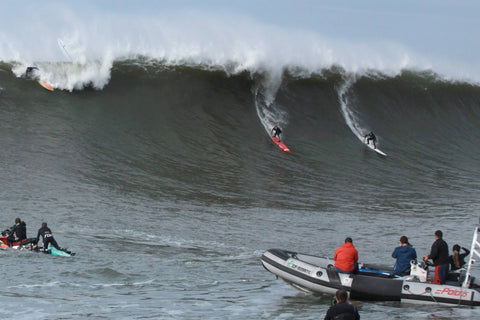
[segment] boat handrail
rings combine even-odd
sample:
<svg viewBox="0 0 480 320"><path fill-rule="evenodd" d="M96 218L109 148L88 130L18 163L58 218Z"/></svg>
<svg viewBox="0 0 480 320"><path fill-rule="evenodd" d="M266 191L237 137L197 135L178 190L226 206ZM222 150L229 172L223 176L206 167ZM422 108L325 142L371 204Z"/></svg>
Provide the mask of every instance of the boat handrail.
<svg viewBox="0 0 480 320"><path fill-rule="evenodd" d="M472 241L472 244L470 252L471 252L466 271L466 275L464 280L462 284L462 288L469 288L471 281L471 267L476 261L476 257L480 257L480 242L478 242L478 235L480 231L480 227L476 227L474 233Z"/></svg>

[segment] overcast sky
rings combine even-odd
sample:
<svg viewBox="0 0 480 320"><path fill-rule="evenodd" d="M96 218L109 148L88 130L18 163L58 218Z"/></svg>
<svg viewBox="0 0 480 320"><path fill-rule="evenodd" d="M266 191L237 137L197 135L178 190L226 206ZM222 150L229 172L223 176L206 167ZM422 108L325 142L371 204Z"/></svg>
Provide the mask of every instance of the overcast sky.
<svg viewBox="0 0 480 320"><path fill-rule="evenodd" d="M251 18L259 22L287 28L297 28L315 32L326 37L358 41L382 41L397 42L421 53L435 54L461 60L467 63L475 63L480 52L480 1L442 0L306 0L150 0L125 1L121 0L99 1L95 0L83 0L71 5L81 11L85 8L94 8L103 12L132 13L143 15L153 15L170 11L177 12L196 10L223 15L239 15Z"/></svg>

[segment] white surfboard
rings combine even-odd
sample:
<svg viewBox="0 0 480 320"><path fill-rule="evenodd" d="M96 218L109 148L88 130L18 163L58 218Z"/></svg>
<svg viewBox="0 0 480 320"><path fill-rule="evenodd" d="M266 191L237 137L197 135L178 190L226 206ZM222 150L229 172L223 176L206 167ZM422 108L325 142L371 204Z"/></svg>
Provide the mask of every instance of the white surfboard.
<svg viewBox="0 0 480 320"><path fill-rule="evenodd" d="M385 153L377 148L374 147L373 142L371 143L367 142L365 138L365 140L364 143L372 150L383 156L388 156Z"/></svg>

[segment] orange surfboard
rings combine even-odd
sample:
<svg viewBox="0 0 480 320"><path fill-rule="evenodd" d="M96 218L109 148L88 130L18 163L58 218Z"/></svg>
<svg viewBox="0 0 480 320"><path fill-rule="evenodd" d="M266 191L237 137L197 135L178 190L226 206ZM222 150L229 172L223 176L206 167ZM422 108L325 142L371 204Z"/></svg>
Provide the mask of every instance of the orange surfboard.
<svg viewBox="0 0 480 320"><path fill-rule="evenodd" d="M50 84L41 80L38 80L38 82L41 86L50 91L53 91L54 89Z"/></svg>

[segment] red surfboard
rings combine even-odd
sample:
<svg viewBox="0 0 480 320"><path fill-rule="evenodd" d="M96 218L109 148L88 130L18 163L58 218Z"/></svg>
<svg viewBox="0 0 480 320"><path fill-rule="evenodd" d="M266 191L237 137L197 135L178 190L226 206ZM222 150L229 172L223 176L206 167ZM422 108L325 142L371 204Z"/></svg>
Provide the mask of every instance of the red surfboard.
<svg viewBox="0 0 480 320"><path fill-rule="evenodd" d="M276 137L273 136L271 137L274 142L274 143L278 145L282 151L287 152L291 152L291 150L280 140Z"/></svg>

